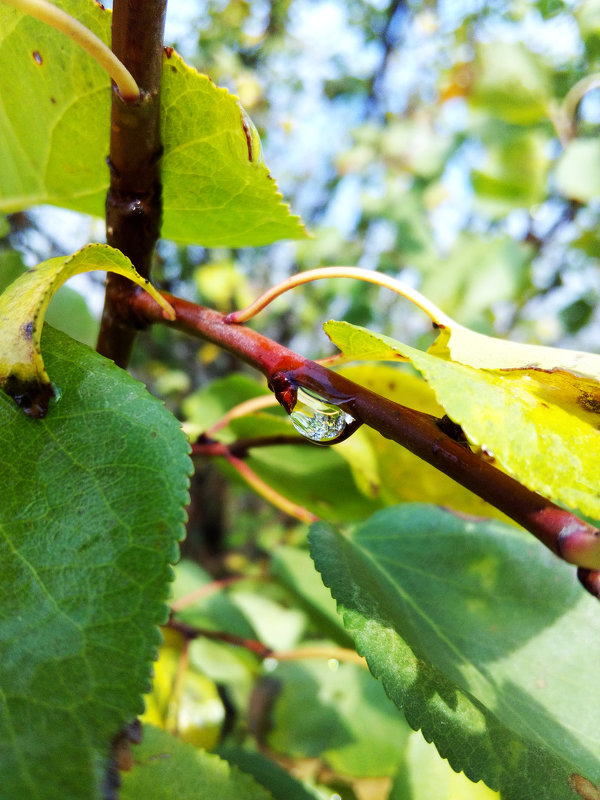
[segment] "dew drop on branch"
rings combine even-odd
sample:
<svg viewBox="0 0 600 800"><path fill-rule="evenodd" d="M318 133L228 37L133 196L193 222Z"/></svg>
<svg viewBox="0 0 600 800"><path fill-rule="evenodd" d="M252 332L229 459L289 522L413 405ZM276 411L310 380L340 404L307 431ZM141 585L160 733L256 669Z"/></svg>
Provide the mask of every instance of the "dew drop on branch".
<svg viewBox="0 0 600 800"><path fill-rule="evenodd" d="M305 437L315 442L326 443L338 439L344 432L348 425L354 422L354 418L338 407L326 401L317 395L299 387L297 393L297 400L293 410L290 415L291 422L297 431Z"/></svg>

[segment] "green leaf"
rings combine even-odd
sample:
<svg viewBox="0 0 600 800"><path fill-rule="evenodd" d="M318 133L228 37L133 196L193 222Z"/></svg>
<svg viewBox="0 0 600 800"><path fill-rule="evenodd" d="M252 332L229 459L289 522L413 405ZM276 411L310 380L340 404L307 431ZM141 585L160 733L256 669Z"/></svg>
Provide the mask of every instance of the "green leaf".
<svg viewBox="0 0 600 800"><path fill-rule="evenodd" d="M583 0L577 7L575 15L582 37L585 39L593 35L598 35L600 32L600 3L596 0Z"/></svg>
<svg viewBox="0 0 600 800"><path fill-rule="evenodd" d="M269 677L281 682L281 690L275 702L272 718L272 727L268 736L269 746L279 753L296 758L321 757L337 772L352 777L372 777L389 775L395 771L399 756L405 745L409 729L404 719L389 701L382 688L363 667L345 663L330 665L323 661L309 661L299 664L283 661Z"/></svg>
<svg viewBox="0 0 600 800"><path fill-rule="evenodd" d="M508 128L500 140L487 145L487 159L481 169L472 171L471 178L479 205L492 216L500 217L505 215L516 208L529 207L544 200L546 196L546 182L550 162L547 154L549 145L548 138L537 131Z"/></svg>
<svg viewBox="0 0 600 800"><path fill-rule="evenodd" d="M250 776L215 755L207 753L177 739L171 735L152 726L144 726L143 741L133 749L134 769L122 774L121 800L202 800L273 800L273 796Z"/></svg>
<svg viewBox="0 0 600 800"><path fill-rule="evenodd" d="M105 270L125 276L145 289L161 306L166 317L171 319L175 316L172 308L149 282L138 274L128 258L119 251L105 245L87 245L72 256L52 258L21 274L0 296L0 385L13 395L20 394L50 386L50 379L45 369L41 353L40 339L45 315L52 296L63 283L74 275L95 270ZM38 410L34 407L28 411L35 416L45 414L45 407Z"/></svg>
<svg viewBox="0 0 600 800"><path fill-rule="evenodd" d="M236 746L228 746L219 750L219 755L230 763L247 773L251 774L259 783L271 792L274 800L315 800L315 795L307 791L301 783L275 762L266 757L259 752Z"/></svg>
<svg viewBox="0 0 600 800"><path fill-rule="evenodd" d="M200 628L206 628L212 630L226 631L242 637L251 638L256 638L256 632L245 615L232 600L229 592L221 590L210 593L177 612L178 619ZM212 583L216 579L191 560L186 559L177 564L171 594L172 601L176 601L197 590Z"/></svg>
<svg viewBox="0 0 600 800"><path fill-rule="evenodd" d="M591 138L589 139L575 139L567 144L557 164L555 177L558 191L566 197L582 203L586 203L600 196L600 141Z"/></svg>
<svg viewBox="0 0 600 800"><path fill-rule="evenodd" d="M449 254L441 262L438 255L428 264L422 264L423 280L421 292L452 315L471 325L479 325L485 320L493 304L503 300L512 300L522 294L526 285L533 248L518 242L507 236L484 237L461 233Z"/></svg>
<svg viewBox="0 0 600 800"><path fill-rule="evenodd" d="M382 506L379 498L369 498L359 491L354 480L351 469L334 447L329 448L302 444L293 446L262 447L251 450L246 462L268 484L287 498L311 511L320 517L334 521L360 519Z"/></svg>
<svg viewBox="0 0 600 800"><path fill-rule="evenodd" d="M26 417L5 394L0 393L0 558L3 576L0 585L0 768L3 800L55 800L58 796L78 800L97 799L111 741L120 728L143 710L141 697L148 688L152 660L161 637L156 626L167 618L166 600L173 562L178 556L177 540L183 537L188 475L190 471L189 446L176 421L136 380L86 347L47 327L42 338L47 363L61 394L42 421Z"/></svg>
<svg viewBox="0 0 600 800"><path fill-rule="evenodd" d="M47 310L46 317L48 324L75 339L91 347L95 346L98 337L99 321L93 316L83 295L68 286L62 286L53 297Z"/></svg>
<svg viewBox="0 0 600 800"><path fill-rule="evenodd" d="M310 612L319 624L321 630L347 647L349 641L340 617L336 610L335 603L324 586L308 552L297 547L279 545L273 553L271 564L272 574L284 583L301 599L302 603Z"/></svg>
<svg viewBox="0 0 600 800"><path fill-rule="evenodd" d="M470 102L475 108L482 109L491 115L517 125L532 125L548 118L548 104L552 95L548 71L537 57L521 43L502 41L491 41L478 44L474 66L475 72L473 90Z"/></svg>
<svg viewBox="0 0 600 800"><path fill-rule="evenodd" d="M434 390L438 401L450 418L461 425L472 443L493 454L500 466L530 488L600 520L600 463L597 456L599 446L600 387L598 382L578 377L561 370L560 365L575 363L578 356L583 369L593 368L600 358L596 356L502 342L461 329L462 347L471 339L478 346L483 339L491 342L487 357L494 364L493 343L501 358L504 344L508 353L543 351L547 359L554 353L556 369L475 369L431 354L447 352L444 344L453 334L445 329L427 354L392 339L343 322L327 322L324 329L347 357L361 357L366 351L369 358L405 358L410 360ZM483 351L474 353L476 363L486 358Z"/></svg>
<svg viewBox="0 0 600 800"><path fill-rule="evenodd" d="M570 787L577 774L597 785L600 780L599 741L595 710L600 633L597 602L575 585L569 566L556 561L541 545L512 526L490 521L477 523L432 506L408 505L382 510L347 535L326 523L314 523L310 533L311 551L316 564L343 614L344 622L375 675L415 729L420 729L454 768L501 791L503 800L574 800Z"/></svg>
<svg viewBox="0 0 600 800"><path fill-rule="evenodd" d="M0 118L0 210L15 211L37 203L49 203L102 217L109 180L106 158L109 146L110 80L98 64L75 43L42 23L0 3L0 91L3 101ZM283 238L302 238L307 235L298 217L292 216L262 160L259 136L235 96L213 85L209 78L188 67L174 51L164 55L161 97L161 132L164 149L161 165L163 188L163 237L208 246L258 246ZM61 0L55 4L76 17L106 43L110 43L111 13L93 1Z"/></svg>

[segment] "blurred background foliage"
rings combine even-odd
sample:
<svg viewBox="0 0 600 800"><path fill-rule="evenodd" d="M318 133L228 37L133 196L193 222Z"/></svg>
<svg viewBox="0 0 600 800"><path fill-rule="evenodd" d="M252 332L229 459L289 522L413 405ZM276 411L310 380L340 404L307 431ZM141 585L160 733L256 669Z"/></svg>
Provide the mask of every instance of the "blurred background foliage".
<svg viewBox="0 0 600 800"><path fill-rule="evenodd" d="M237 94L260 130L267 164L294 211L302 215L312 234L311 240L237 251L159 243L153 277L161 288L225 312L244 305L265 288L298 270L339 263L381 270L418 288L461 323L481 331L530 342L597 351L600 346L600 232L600 0L442 0L434 2L310 0L169 0L167 38L191 64ZM290 788L280 775L282 798L486 798L492 794L457 777L407 730L376 682L357 664L299 662L264 668L252 653L201 637L188 644L171 632L162 653L146 718L201 746L215 747L229 731L227 757L258 778L274 768L257 752L239 749L250 738L305 781ZM175 600L223 575L245 576L238 586L193 605L178 620L259 640L280 651L317 638L347 648L350 642L304 548L305 529L246 490L232 469L199 461L192 485L189 532L175 586ZM247 462L269 484L327 520L358 520L387 504L416 499L444 503L482 514L481 503L375 434L359 432L344 448L266 447L254 450ZM158 329L140 335L132 368L198 436L236 404L266 393L265 385L217 349ZM372 327L412 344L426 341L428 321L385 290L346 281L313 283L279 300L259 318L260 331L314 358L332 353L320 326L329 316ZM0 290L27 266L103 238L102 222L42 207L0 219ZM80 278L58 293L47 320L92 345L102 304L102 279ZM386 368L355 367L349 376L408 405L415 395L435 414L434 401L414 377ZM231 423L219 433L222 440L281 434L285 421L279 409L263 409ZM357 703L371 730L356 730ZM435 795L424 778L437 770ZM312 703L309 731L302 711Z"/></svg>

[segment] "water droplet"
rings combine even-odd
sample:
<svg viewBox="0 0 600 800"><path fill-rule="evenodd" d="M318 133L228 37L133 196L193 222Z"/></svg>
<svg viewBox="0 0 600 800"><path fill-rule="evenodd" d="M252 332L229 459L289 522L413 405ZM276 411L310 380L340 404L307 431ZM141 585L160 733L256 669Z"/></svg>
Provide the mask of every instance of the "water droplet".
<svg viewBox="0 0 600 800"><path fill-rule="evenodd" d="M279 664L276 658L268 657L263 660L263 665L262 663L263 669L267 672L272 672L276 670Z"/></svg>
<svg viewBox="0 0 600 800"><path fill-rule="evenodd" d="M51 399L51 403L55 404L59 402L61 398L63 393L61 388L56 384L52 381L51 385L53 392L53 398Z"/></svg>
<svg viewBox="0 0 600 800"><path fill-rule="evenodd" d="M291 422L299 433L312 441L325 443L339 438L350 423L354 422L353 418L338 407L326 401L322 398L299 386L297 393L297 400L294 408L290 415Z"/></svg>

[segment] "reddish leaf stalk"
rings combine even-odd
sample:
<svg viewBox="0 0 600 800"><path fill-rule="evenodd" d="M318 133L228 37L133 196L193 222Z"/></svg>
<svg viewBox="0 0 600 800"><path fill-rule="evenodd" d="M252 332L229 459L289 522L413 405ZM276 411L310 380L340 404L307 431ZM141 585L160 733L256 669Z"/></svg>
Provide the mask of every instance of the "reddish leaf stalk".
<svg viewBox="0 0 600 800"><path fill-rule="evenodd" d="M361 423L368 425L386 437L400 444L506 514L529 531L558 556L581 567L580 578L586 578L588 588L599 583L594 579L595 571L600 568L600 530L525 487L499 470L443 431L435 417L400 405L368 390L244 326L228 324L223 314L165 294L177 313L173 323L165 320L159 307L146 292L131 297L131 308L142 323L149 324L158 322L215 343L265 374L270 383L281 381L302 386L336 404Z"/></svg>
<svg viewBox="0 0 600 800"><path fill-rule="evenodd" d="M162 208L159 164L162 151L160 135L160 92L166 0L115 0L112 21L112 50L131 73L140 88L140 100L125 101L113 85L110 144L110 186L106 203L107 242L129 257L140 274L148 279L155 244L159 236ZM122 366L127 366L137 331L122 300L137 292L138 287L126 278L111 274L107 280L105 304L97 347L98 351Z"/></svg>
<svg viewBox="0 0 600 800"><path fill-rule="evenodd" d="M222 642L236 646L243 647L253 653L262 659L272 656L273 650L257 640L250 639L225 632L199 628L177 620L171 617L167 623L167 627L171 628L182 634L187 642L200 637Z"/></svg>

